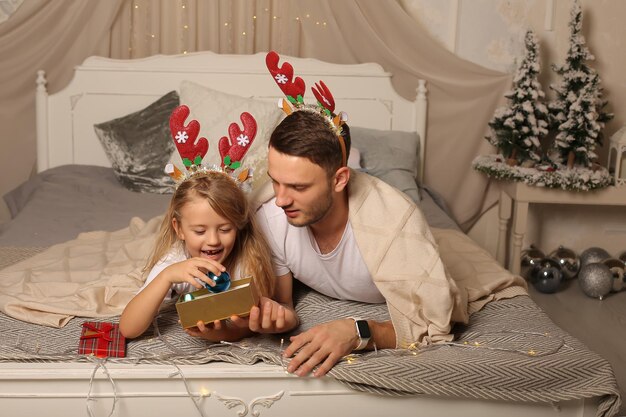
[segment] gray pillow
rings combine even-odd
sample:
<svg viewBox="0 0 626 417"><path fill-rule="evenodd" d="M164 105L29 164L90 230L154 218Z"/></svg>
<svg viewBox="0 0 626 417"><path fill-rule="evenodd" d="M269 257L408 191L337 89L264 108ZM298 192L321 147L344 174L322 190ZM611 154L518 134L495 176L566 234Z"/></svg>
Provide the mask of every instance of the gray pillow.
<svg viewBox="0 0 626 417"><path fill-rule="evenodd" d="M350 127L351 141L351 147L359 150L361 154L361 166L365 172L377 177L405 193L418 204L421 199L419 187L416 181L419 164L418 150L419 138L417 133L385 130L379 130L357 127Z"/></svg>
<svg viewBox="0 0 626 417"><path fill-rule="evenodd" d="M177 91L171 91L143 109L125 116L94 125L95 131L115 172L116 177L120 183L130 190L139 192L158 193L168 193L172 191L173 180L163 171L170 158L175 146L170 136L169 119L171 113L179 104L179 97Z"/></svg>

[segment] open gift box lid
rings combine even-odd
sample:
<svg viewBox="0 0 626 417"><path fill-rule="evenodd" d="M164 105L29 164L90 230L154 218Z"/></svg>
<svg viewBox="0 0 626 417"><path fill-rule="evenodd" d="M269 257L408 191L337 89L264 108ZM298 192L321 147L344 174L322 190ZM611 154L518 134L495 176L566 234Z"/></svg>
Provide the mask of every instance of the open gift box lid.
<svg viewBox="0 0 626 417"><path fill-rule="evenodd" d="M218 320L226 319L233 315L245 316L249 314L251 307L258 304L259 300L258 290L251 276L238 280L232 281L230 289L219 293L211 293L205 288L192 292L193 299L185 301L182 294L176 303L176 308L183 328L195 327L198 321L202 321L208 323Z"/></svg>

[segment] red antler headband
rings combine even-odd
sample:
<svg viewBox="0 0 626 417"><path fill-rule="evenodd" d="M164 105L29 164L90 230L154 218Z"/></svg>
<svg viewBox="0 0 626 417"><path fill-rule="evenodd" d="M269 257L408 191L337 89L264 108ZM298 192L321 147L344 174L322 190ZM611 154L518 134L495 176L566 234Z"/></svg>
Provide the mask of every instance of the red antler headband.
<svg viewBox="0 0 626 417"><path fill-rule="evenodd" d="M175 181L178 186L185 181L197 175L213 172L221 172L228 175L240 184L242 184L251 177L251 170L241 166L241 161L253 143L257 130L257 123L253 116L244 111L240 116L243 126L242 130L237 123L231 123L228 129L229 137L223 136L218 143L219 152L222 159L220 167L204 165L202 161L209 148L209 141L203 137L197 139L200 129L200 123L193 119L185 126L185 121L191 112L187 106L181 105L173 110L170 117L170 129L172 138L181 157L186 170L182 170L171 163L167 164L165 170Z"/></svg>
<svg viewBox="0 0 626 417"><path fill-rule="evenodd" d="M348 120L346 112L341 112L336 115L334 114L335 104L334 99L330 91L323 81L315 84L311 89L317 100L317 105L305 105L303 97L306 89L305 82L299 77L293 78L293 66L285 61L282 66L278 65L280 58L276 52L270 51L266 56L266 65L275 82L285 95L287 100L283 99L279 99L278 106L288 115L295 111L305 110L320 114L328 121L329 125L338 137L342 153L342 166L346 166L347 160L347 153L341 126Z"/></svg>

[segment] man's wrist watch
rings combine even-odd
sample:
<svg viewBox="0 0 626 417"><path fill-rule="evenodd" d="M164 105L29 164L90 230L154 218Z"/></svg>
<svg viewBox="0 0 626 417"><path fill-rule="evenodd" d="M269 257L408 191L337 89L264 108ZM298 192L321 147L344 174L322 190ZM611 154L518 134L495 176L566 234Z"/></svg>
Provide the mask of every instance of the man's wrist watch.
<svg viewBox="0 0 626 417"><path fill-rule="evenodd" d="M359 339L359 343L355 349L353 349L357 351L365 349L371 338L371 334L367 320L362 319L354 317L350 317L350 319L354 320L356 329L357 335Z"/></svg>

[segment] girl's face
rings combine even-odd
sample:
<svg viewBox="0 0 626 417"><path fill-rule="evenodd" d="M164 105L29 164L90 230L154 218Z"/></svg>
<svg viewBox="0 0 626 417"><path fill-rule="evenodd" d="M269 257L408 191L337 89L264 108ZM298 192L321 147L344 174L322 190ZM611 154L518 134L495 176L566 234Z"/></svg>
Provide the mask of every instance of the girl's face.
<svg viewBox="0 0 626 417"><path fill-rule="evenodd" d="M216 212L207 201L198 197L194 197L180 209L180 223L174 218L172 221L173 226L179 238L185 242L186 248L189 253L192 257L202 257L211 259L223 264L231 252L234 246L237 234L237 230L234 224L219 215Z"/></svg>

